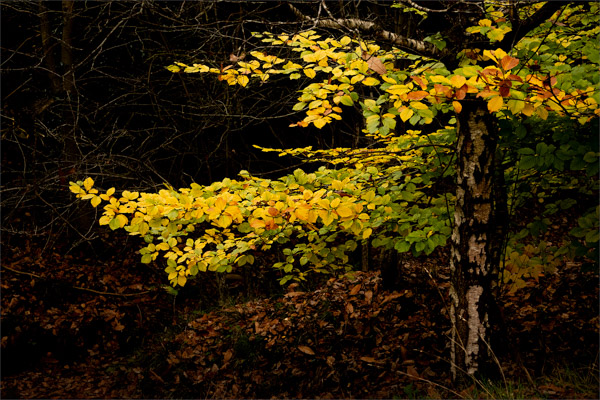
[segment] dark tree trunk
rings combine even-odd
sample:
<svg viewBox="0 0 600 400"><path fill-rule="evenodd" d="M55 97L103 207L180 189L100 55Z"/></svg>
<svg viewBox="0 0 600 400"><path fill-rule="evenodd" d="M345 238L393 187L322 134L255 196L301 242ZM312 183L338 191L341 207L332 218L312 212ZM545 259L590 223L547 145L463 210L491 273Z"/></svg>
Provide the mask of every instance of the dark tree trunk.
<svg viewBox="0 0 600 400"><path fill-rule="evenodd" d="M497 145L497 137L492 115L488 112L485 101L478 100L470 102L465 102L462 111L458 116L457 171L457 187L451 257L451 301L450 314L452 326L451 348L452 374L456 383L464 383L476 373L487 369L491 358L489 309L494 299L492 292L492 282L497 276L498 266L494 251L496 240L493 205L494 157Z"/></svg>

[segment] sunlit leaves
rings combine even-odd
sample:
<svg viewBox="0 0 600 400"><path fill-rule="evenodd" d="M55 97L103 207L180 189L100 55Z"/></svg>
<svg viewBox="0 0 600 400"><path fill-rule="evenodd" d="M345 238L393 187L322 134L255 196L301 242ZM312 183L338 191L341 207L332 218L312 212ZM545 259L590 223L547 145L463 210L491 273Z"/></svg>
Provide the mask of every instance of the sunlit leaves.
<svg viewBox="0 0 600 400"><path fill-rule="evenodd" d="M495 112L499 110L504 105L504 101L502 96L495 96L489 101L488 102L488 110L491 112Z"/></svg>
<svg viewBox="0 0 600 400"><path fill-rule="evenodd" d="M89 177L85 179L83 183L85 191L89 192L94 184L94 182L92 178Z"/></svg>
<svg viewBox="0 0 600 400"><path fill-rule="evenodd" d="M374 239L394 228L400 220L412 221L410 215L415 209L407 206L420 190L409 180L403 180L393 187L386 183L375 187L372 182L383 176L403 177L396 164L397 156L387 158L380 155L373 157L356 151L356 168L338 171L322 168L313 174L299 170L277 181L254 178L244 171L240 175L243 179L239 181L227 179L205 187L196 184L179 190L164 189L156 193L123 192L121 198L111 189L100 222L114 229L124 229L131 234L145 236L147 244L140 252L143 264L163 259L167 264L167 275L171 285L182 285L191 277L202 271L229 271L234 268L253 264L257 251L267 250L276 243L285 244L294 239L285 262L275 263L272 267L284 274L280 283L306 279L308 273L321 273L350 268L348 253L357 247L356 240ZM415 150L400 149L422 139L411 131L405 138L381 139L383 143L388 143L389 151L400 151L404 154L411 154L403 165L410 170L423 163ZM82 182L71 184L74 194L88 195ZM430 251L429 247L408 245L414 251ZM422 141L436 147L437 138L433 136ZM437 211L438 216L444 215L446 211ZM437 220L429 217L426 224ZM415 178L413 182L422 182L422 178ZM440 226L446 226L444 217ZM390 116L384 113L384 120Z"/></svg>
<svg viewBox="0 0 600 400"><path fill-rule="evenodd" d="M361 81L362 84L366 86L372 86L376 85L380 83L380 81L372 77L367 77Z"/></svg>
<svg viewBox="0 0 600 400"><path fill-rule="evenodd" d="M512 29L508 18L492 7L468 32L489 43L485 49L464 49L459 54L459 66L453 70L438 61L415 56L396 48L383 49L375 43L345 37L329 39L312 30L293 34L262 33L255 36L265 51L250 51L246 59L231 57L228 65L174 64L166 68L173 73L211 73L225 86L240 86L252 91L254 82L266 82L277 74L302 83L292 110L303 114L290 126L322 128L341 118L343 107L356 107L365 117L360 127L377 145L367 148L314 150L310 147L284 150L262 149L335 165L338 169L323 168L309 174L300 169L275 181L256 178L244 172L239 180L228 179L205 186L193 184L188 188L160 190L156 193L123 192L117 197L113 188L100 195L91 178L70 184L70 189L79 199L90 200L95 208L105 204L99 223L143 237L148 245L140 251L144 263L166 259L170 283L180 285L200 271L225 271L253 264L254 258L278 245L282 258L271 262L283 282L306 280L310 274L349 269L348 253L362 240L402 252L427 255L450 236L448 221L453 199L447 197L431 198L428 192L436 178L452 176L452 151L456 134L452 116L443 115L463 112L463 106L477 97L486 101L488 111L501 119L548 119L550 114L565 115L584 124L600 115L597 69L600 60L595 47L596 30L574 37L563 20L564 32L548 32L524 39L508 52L494 46ZM516 167L546 167L546 159L554 161L554 155L523 154ZM401 58L413 62L406 72L394 67L393 60ZM410 125L424 125L437 121L443 129L411 130ZM428 40L440 48L446 45L444 37L432 35ZM571 169L586 162L583 155L570 164ZM565 168L565 163L557 162L557 168Z"/></svg>

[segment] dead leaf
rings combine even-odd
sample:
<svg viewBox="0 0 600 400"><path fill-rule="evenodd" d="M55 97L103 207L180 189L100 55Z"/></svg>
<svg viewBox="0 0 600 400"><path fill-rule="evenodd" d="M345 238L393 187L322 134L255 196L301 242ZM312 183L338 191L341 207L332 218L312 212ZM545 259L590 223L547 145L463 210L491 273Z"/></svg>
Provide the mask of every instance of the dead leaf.
<svg viewBox="0 0 600 400"><path fill-rule="evenodd" d="M355 295L359 292L361 288L361 284L357 284L352 288L350 292L350 296L354 296Z"/></svg>
<svg viewBox="0 0 600 400"><path fill-rule="evenodd" d="M297 291L295 292L290 292L284 295L284 297L294 297L305 294L305 292Z"/></svg>
<svg viewBox="0 0 600 400"><path fill-rule="evenodd" d="M298 346L298 348L301 352L302 352L309 355L315 355L315 353L310 347L302 345Z"/></svg>
<svg viewBox="0 0 600 400"><path fill-rule="evenodd" d="M417 371L414 366L410 365L408 366L407 367L407 375L415 379L419 379L420 377Z"/></svg>
<svg viewBox="0 0 600 400"><path fill-rule="evenodd" d="M229 57L229 61L234 62L240 61L244 59L246 55L243 51L239 56L235 55L236 54L231 53Z"/></svg>
<svg viewBox="0 0 600 400"><path fill-rule="evenodd" d="M381 75L384 75L387 71L385 66L381 60L379 58L364 51L362 53L362 57L367 63L369 68L375 72Z"/></svg>
<svg viewBox="0 0 600 400"><path fill-rule="evenodd" d="M224 362L227 362L232 358L233 354L232 350L230 349L224 353Z"/></svg>
<svg viewBox="0 0 600 400"><path fill-rule="evenodd" d="M351 303L347 303L345 307L346 311L348 314L352 314L354 311L353 305Z"/></svg>
<svg viewBox="0 0 600 400"><path fill-rule="evenodd" d="M381 304L383 305L384 304L390 301L399 297L402 297L402 294L398 293L397 291L386 296L383 300Z"/></svg>
<svg viewBox="0 0 600 400"><path fill-rule="evenodd" d="M376 364L380 364L383 362L375 359L375 358L367 356L362 356L364 357L360 357L360 361L361 360L365 362Z"/></svg>

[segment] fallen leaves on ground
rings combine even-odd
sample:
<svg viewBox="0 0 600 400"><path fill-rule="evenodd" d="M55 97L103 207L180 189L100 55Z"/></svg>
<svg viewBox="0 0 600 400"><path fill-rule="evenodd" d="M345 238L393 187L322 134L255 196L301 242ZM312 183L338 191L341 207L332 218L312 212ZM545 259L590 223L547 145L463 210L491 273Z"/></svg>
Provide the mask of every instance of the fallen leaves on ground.
<svg viewBox="0 0 600 400"><path fill-rule="evenodd" d="M160 276L136 263L135 256L104 262L56 254L40 259L33 248L3 253L3 264L11 268L44 278L2 270L2 397L28 398L332 398L455 397L448 375L449 357L446 342L450 327L447 311L448 273L444 255L404 263L403 278L394 290L384 290L379 272L357 272L349 276L332 278L313 291L292 284L284 295L258 298L247 301L231 298L228 306L205 308L206 297L217 296L209 290L195 297L170 296L160 288ZM583 273L577 265L569 264L552 275L529 281L525 288L502 297L508 344L505 354L499 354L507 379L522 380L524 367L535 377L543 375L563 357L574 361L592 359L598 350L598 272ZM546 381L531 396L583 398L598 395ZM143 293L135 296L103 295L95 292L124 294ZM521 356L522 367L511 354L510 348ZM94 291L74 289L81 286ZM41 342L32 346L32 338Z"/></svg>

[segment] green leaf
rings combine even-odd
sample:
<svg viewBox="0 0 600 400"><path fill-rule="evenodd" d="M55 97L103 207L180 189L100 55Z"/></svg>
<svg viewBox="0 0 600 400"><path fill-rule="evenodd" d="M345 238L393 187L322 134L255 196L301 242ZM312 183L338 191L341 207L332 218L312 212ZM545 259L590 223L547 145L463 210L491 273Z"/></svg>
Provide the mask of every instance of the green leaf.
<svg viewBox="0 0 600 400"><path fill-rule="evenodd" d="M116 218L114 218L110 221L109 226L112 230L115 230L119 228L120 227L120 223L118 219Z"/></svg>
<svg viewBox="0 0 600 400"><path fill-rule="evenodd" d="M394 247L398 252L403 253L409 251L412 244L406 241L397 241Z"/></svg>
<svg viewBox="0 0 600 400"><path fill-rule="evenodd" d="M304 102L299 102L294 105L292 109L295 111L299 111L305 108L306 107L306 103Z"/></svg>
<svg viewBox="0 0 600 400"><path fill-rule="evenodd" d="M598 161L598 156L596 152L591 151L589 152L588 152L584 155L583 160L588 163L590 163Z"/></svg>
<svg viewBox="0 0 600 400"><path fill-rule="evenodd" d="M353 101L351 96L346 94L347 95L342 96L340 100L340 102L344 105L348 106L352 106L354 105L354 101Z"/></svg>
<svg viewBox="0 0 600 400"><path fill-rule="evenodd" d="M535 154L535 151L533 149L529 148L521 148L517 150L517 154L524 155L531 155Z"/></svg>
<svg viewBox="0 0 600 400"><path fill-rule="evenodd" d="M522 169L529 169L533 168L536 164L538 159L534 156L525 156L523 157L522 157L519 163L519 168Z"/></svg>
<svg viewBox="0 0 600 400"><path fill-rule="evenodd" d="M599 241L600 239L600 234L598 230L596 229L588 232L585 236L585 241L589 244L595 243Z"/></svg>

